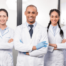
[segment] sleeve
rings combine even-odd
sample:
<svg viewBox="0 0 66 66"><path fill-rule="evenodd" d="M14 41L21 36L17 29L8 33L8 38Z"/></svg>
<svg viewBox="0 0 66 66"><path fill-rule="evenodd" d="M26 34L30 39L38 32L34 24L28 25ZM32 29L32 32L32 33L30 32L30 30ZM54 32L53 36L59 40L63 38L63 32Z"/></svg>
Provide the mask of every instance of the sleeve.
<svg viewBox="0 0 66 66"><path fill-rule="evenodd" d="M2 41L1 43L0 41L0 49L12 49L13 47L13 42L9 43L8 44L8 40L7 42ZM14 35L14 31L12 30L11 29L11 34L9 35L11 35L10 39L13 39Z"/></svg>
<svg viewBox="0 0 66 66"><path fill-rule="evenodd" d="M64 43L57 43L57 49L66 49L66 42Z"/></svg>
<svg viewBox="0 0 66 66"><path fill-rule="evenodd" d="M33 50L35 51L29 52L30 57L31 56L35 56L38 57L43 56L47 53L48 47L48 41L47 32L44 28L42 31L42 36L40 40L40 42L46 41L47 45L47 47L44 47L38 50Z"/></svg>
<svg viewBox="0 0 66 66"><path fill-rule="evenodd" d="M64 43L56 43L57 45L57 49L66 49L66 42ZM64 38L62 39L66 39L66 26L62 27L62 29L64 34Z"/></svg>
<svg viewBox="0 0 66 66"><path fill-rule="evenodd" d="M32 47L34 47L30 44L25 44L20 42L21 38L21 30L19 29L22 29L18 26L15 32L14 41L14 45L15 49L21 52L28 52L32 51Z"/></svg>

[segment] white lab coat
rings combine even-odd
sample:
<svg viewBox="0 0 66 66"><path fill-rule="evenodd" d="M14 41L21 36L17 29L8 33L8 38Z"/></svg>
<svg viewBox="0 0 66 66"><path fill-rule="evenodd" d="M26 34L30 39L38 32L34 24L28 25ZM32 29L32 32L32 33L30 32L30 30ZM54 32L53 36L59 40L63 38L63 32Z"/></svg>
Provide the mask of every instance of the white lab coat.
<svg viewBox="0 0 66 66"><path fill-rule="evenodd" d="M15 34L14 41L14 43L15 49L19 51L17 59L17 66L44 66L44 55L46 54L48 45L47 47L40 48L42 49L32 51L32 47L37 45L39 43L43 41L46 41L48 43L47 35L47 31L44 29L46 28L44 28L38 24L36 26L33 31L33 35L31 39L29 32L29 31L26 25L26 23L23 24L17 27ZM26 55L21 52L29 52L30 55ZM23 43L20 42L20 38L21 39Z"/></svg>
<svg viewBox="0 0 66 66"><path fill-rule="evenodd" d="M48 32L48 37L49 43L54 44L58 45L57 46L57 50L52 50L55 48L50 46L49 45L48 51L45 57L45 66L64 66L64 62L63 49L66 49L66 43L61 43L62 41L65 37L66 33L65 35L65 32L63 27L62 29L64 33L64 38L61 37L60 35L60 31L59 26L56 30L56 35L54 37L53 32L51 25L50 26Z"/></svg>
<svg viewBox="0 0 66 66"><path fill-rule="evenodd" d="M0 66L13 66L13 61L12 54L13 42L9 43L8 44L8 40L12 38L13 40L14 31L10 28L8 27L5 31L3 35L2 36L0 31Z"/></svg>
<svg viewBox="0 0 66 66"><path fill-rule="evenodd" d="M63 52L64 56L64 66L66 66L66 48ZM62 28L64 32L64 39L66 39L66 26L63 26Z"/></svg>

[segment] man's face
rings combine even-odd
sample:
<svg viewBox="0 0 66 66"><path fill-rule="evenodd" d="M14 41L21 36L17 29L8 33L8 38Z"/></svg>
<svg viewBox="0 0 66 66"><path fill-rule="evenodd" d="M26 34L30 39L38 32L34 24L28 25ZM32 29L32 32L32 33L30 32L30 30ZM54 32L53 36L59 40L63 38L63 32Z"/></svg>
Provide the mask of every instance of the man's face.
<svg viewBox="0 0 66 66"><path fill-rule="evenodd" d="M27 18L27 22L30 24L33 24L35 21L36 17L38 14L38 13L35 7L28 7L25 12L26 18Z"/></svg>

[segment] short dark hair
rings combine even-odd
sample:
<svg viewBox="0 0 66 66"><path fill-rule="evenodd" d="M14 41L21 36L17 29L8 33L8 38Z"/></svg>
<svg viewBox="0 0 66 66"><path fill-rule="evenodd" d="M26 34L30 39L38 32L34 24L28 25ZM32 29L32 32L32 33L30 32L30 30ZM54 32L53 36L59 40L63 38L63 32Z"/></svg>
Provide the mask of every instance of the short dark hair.
<svg viewBox="0 0 66 66"><path fill-rule="evenodd" d="M0 11L4 11L6 14L8 18L8 13L6 9L0 9Z"/></svg>
<svg viewBox="0 0 66 66"><path fill-rule="evenodd" d="M37 12L37 7L34 5L29 5L26 7L26 11L28 7L35 7Z"/></svg>

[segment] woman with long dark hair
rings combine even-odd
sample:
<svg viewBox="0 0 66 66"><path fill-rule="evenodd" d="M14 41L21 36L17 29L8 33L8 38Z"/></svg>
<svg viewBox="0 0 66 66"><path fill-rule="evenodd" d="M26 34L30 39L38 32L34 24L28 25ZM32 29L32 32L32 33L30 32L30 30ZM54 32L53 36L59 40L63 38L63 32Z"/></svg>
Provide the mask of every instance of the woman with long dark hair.
<svg viewBox="0 0 66 66"><path fill-rule="evenodd" d="M45 66L64 66L64 62L63 49L65 49L66 47L66 45L64 41L63 42L64 36L64 32L61 28L60 23L59 19L60 21L60 11L56 9L54 9L50 10L50 14L49 12L50 17L50 21L47 27L48 37L49 42L49 46L48 51L45 57Z"/></svg>

